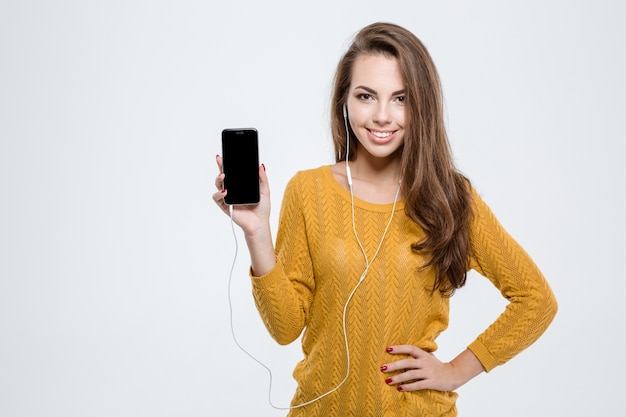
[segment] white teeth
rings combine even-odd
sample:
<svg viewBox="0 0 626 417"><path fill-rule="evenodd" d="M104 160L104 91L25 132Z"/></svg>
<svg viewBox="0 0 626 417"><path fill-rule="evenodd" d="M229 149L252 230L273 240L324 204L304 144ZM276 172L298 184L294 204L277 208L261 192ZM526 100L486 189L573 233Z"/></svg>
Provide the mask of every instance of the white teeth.
<svg viewBox="0 0 626 417"><path fill-rule="evenodd" d="M379 138L385 138L391 135L393 133L391 132L383 132L371 131L371 133L375 136Z"/></svg>

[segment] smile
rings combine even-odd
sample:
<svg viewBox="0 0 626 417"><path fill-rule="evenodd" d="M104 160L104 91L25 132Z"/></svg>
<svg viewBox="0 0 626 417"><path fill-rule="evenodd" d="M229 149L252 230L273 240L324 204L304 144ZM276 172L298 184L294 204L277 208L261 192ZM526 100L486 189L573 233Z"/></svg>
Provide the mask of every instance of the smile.
<svg viewBox="0 0 626 417"><path fill-rule="evenodd" d="M386 143L392 139L394 135L397 131L377 131L368 129L368 133L369 132L373 141L380 143Z"/></svg>
<svg viewBox="0 0 626 417"><path fill-rule="evenodd" d="M371 130L370 132L375 136L379 138L386 138L394 133L394 132L387 131L389 132L383 132L375 131Z"/></svg>

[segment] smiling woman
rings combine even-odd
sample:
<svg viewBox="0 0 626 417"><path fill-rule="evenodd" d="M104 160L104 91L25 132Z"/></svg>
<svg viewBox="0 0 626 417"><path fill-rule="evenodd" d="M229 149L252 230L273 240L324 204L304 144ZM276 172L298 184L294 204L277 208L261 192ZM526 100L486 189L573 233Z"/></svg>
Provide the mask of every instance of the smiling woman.
<svg viewBox="0 0 626 417"><path fill-rule="evenodd" d="M420 41L410 32L394 24L376 23L362 29L338 64L331 109L331 123L337 163L296 173L285 190L275 248L269 226L269 183L264 167L259 168L261 200L257 206L226 206L223 172L216 177L215 203L243 229L251 258L251 276L255 303L270 334L280 344L290 343L302 335L303 358L293 372L298 384L289 416L457 416L455 390L477 375L501 365L534 342L548 327L558 308L548 282L527 254L505 231L468 181L454 166L444 126L441 89L433 61ZM437 336L448 327L450 295L464 284L470 268L487 277L510 303L488 328L449 363L435 358Z"/></svg>
<svg viewBox="0 0 626 417"><path fill-rule="evenodd" d="M356 154L352 170L355 174L355 180L372 175L362 172L373 166L377 171L375 175L380 179L386 176L391 177L391 181L397 183L400 176L399 167L402 153L396 152L403 146L405 118L404 96L405 92L398 62L396 58L378 54L368 55L363 54L356 60L352 72L352 80L346 104L351 128L358 140L358 145L355 150ZM386 168L391 170L385 174Z"/></svg>
<svg viewBox="0 0 626 417"><path fill-rule="evenodd" d="M371 197L385 193L390 184L402 179L401 196L407 203L405 210L408 216L422 228L427 235L421 241L412 243L415 250L428 252L431 256L429 263L437 266L435 287L449 293L465 284L469 246L468 224L471 213L469 181L454 166L443 117L443 100L438 73L429 52L417 37L402 27L386 24L373 24L361 31L338 65L332 102L331 123L337 162L348 160L360 165L357 169L372 169L366 175L381 183L377 189L368 188ZM363 138L367 137L362 130L349 132L342 125L343 106L352 102L351 90L364 82L375 83L387 88L386 94L403 90L402 108L393 114L398 125L402 122L402 152L391 159L368 157L369 152L358 154ZM347 187L340 170L335 167L334 174ZM379 104L373 108L389 109ZM382 122L370 120L370 124ZM373 113L374 118L382 116Z"/></svg>

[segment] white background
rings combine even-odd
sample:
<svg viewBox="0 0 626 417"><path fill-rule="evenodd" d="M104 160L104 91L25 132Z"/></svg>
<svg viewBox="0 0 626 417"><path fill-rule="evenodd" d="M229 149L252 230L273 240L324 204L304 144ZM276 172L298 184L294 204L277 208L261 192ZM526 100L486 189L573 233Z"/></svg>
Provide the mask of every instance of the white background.
<svg viewBox="0 0 626 417"><path fill-rule="evenodd" d="M621 334L625 327L626 171L624 164L626 133L626 7L619 0L441 1L166 1L160 0L64 1L2 0L0 12L0 416L283 416L268 405L268 373L236 348L230 333L227 285L235 244L228 219L211 202L222 128L255 126L260 131L261 155L271 181L274 227L285 183L298 170L333 162L327 115L332 78L337 61L358 28L375 21L392 21L413 30L429 48L443 81L450 138L459 168L469 177L502 222L541 267L557 295L560 311L544 337L506 365L480 376L459 390L460 416L613 416L622 413L626 344ZM269 339L252 304L247 274L248 256L239 233L241 245L233 279L234 326L242 343L274 370L273 402L287 406L295 387L289 373L301 355L298 343L282 348ZM451 327L440 339L440 358L450 360L497 316L504 305L498 293L481 277L473 274L468 285L452 299Z"/></svg>

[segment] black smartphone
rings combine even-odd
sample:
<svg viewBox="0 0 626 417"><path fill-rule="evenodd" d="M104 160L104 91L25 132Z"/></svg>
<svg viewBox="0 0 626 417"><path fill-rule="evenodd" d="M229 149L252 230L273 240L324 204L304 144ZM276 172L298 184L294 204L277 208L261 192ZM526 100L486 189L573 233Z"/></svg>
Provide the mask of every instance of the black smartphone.
<svg viewBox="0 0 626 417"><path fill-rule="evenodd" d="M260 199L259 179L258 172L259 168L258 145L258 133L256 129L252 128L236 128L222 130L222 155L223 161L222 170L225 175L224 184L224 188L228 191L225 200L226 204L231 205L250 205L259 203Z"/></svg>

